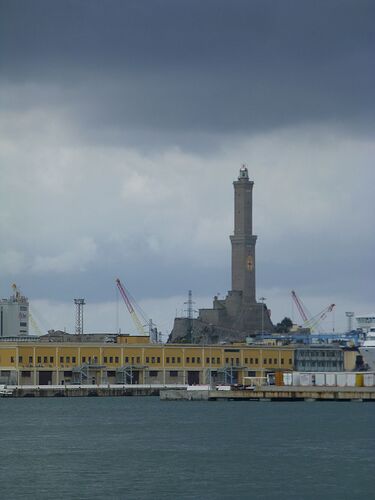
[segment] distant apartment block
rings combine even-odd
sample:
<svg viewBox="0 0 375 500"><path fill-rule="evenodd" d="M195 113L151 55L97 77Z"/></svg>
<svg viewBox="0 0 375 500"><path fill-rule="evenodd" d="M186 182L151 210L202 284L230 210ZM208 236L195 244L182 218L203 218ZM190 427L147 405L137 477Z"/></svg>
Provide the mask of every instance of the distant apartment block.
<svg viewBox="0 0 375 500"><path fill-rule="evenodd" d="M29 304L28 299L17 291L9 298L0 300L0 337L18 337L27 336L29 333Z"/></svg>

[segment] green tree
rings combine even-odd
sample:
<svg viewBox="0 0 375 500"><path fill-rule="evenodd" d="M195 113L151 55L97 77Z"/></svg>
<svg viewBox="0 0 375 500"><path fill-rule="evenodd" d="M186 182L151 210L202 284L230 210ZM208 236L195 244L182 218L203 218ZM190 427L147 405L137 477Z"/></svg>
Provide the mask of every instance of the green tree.
<svg viewBox="0 0 375 500"><path fill-rule="evenodd" d="M284 318L281 322L276 325L275 329L277 333L288 333L293 325L293 323L290 318L286 317L284 317Z"/></svg>

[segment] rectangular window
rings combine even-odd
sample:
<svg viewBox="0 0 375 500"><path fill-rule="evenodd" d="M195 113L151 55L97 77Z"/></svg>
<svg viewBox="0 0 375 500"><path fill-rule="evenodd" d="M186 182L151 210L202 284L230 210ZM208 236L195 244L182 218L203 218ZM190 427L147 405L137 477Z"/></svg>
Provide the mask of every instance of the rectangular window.
<svg viewBox="0 0 375 500"><path fill-rule="evenodd" d="M159 357L157 357L157 363L161 364L160 363L161 358Z"/></svg>
<svg viewBox="0 0 375 500"><path fill-rule="evenodd" d="M293 359L289 358L289 364L292 365L292 360Z"/></svg>
<svg viewBox="0 0 375 500"><path fill-rule="evenodd" d="M275 366L277 363L277 359L275 357L274 362Z"/></svg>
<svg viewBox="0 0 375 500"><path fill-rule="evenodd" d="M284 358L281 358L281 365L285 364L284 363Z"/></svg>
<svg viewBox="0 0 375 500"><path fill-rule="evenodd" d="M192 357L192 361L190 362L195 363L195 357Z"/></svg>
<svg viewBox="0 0 375 500"><path fill-rule="evenodd" d="M217 364L220 364L220 359L218 356L217 360Z"/></svg>
<svg viewBox="0 0 375 500"><path fill-rule="evenodd" d="M118 364L119 362L119 358L117 355L115 358L115 363Z"/></svg>
<svg viewBox="0 0 375 500"><path fill-rule="evenodd" d="M86 356L82 356L82 363L85 363L86 361Z"/></svg>
<svg viewBox="0 0 375 500"><path fill-rule="evenodd" d="M129 361L129 357L127 356L125 356L125 363L128 363Z"/></svg>
<svg viewBox="0 0 375 500"><path fill-rule="evenodd" d="M20 322L20 327L26 327L27 325L27 323L25 322Z"/></svg>
<svg viewBox="0 0 375 500"><path fill-rule="evenodd" d="M66 363L70 363L70 356L66 356Z"/></svg>
<svg viewBox="0 0 375 500"><path fill-rule="evenodd" d="M137 356L136 360L138 365L139 363L140 365L140 356Z"/></svg>
<svg viewBox="0 0 375 500"><path fill-rule="evenodd" d="M172 357L172 364L176 363L175 362L175 357ZM180 358L178 358L178 362L180 362Z"/></svg>
<svg viewBox="0 0 375 500"><path fill-rule="evenodd" d="M255 358L255 364L258 364L258 358Z"/></svg>
<svg viewBox="0 0 375 500"><path fill-rule="evenodd" d="M10 360L11 358L11 363L14 363L14 356L11 356Z"/></svg>
<svg viewBox="0 0 375 500"><path fill-rule="evenodd" d="M236 364L237 366L241 363L240 362L239 358L236 358Z"/></svg>
<svg viewBox="0 0 375 500"><path fill-rule="evenodd" d="M149 358L147 355L146 359L146 363L149 363Z"/></svg>
<svg viewBox="0 0 375 500"><path fill-rule="evenodd" d="M177 357L177 363L181 363L181 358L179 357Z"/></svg>
<svg viewBox="0 0 375 500"><path fill-rule="evenodd" d="M186 363L190 363L190 357L187 357L186 359Z"/></svg>
<svg viewBox="0 0 375 500"><path fill-rule="evenodd" d="M29 363L31 364L33 361L33 357L31 356L29 356Z"/></svg>
<svg viewBox="0 0 375 500"><path fill-rule="evenodd" d="M47 363L48 362L48 358L49 357L45 356L43 358L43 363Z"/></svg>
<svg viewBox="0 0 375 500"><path fill-rule="evenodd" d="M215 359L213 356L211 360L212 364L215 364Z"/></svg>
<svg viewBox="0 0 375 500"><path fill-rule="evenodd" d="M170 359L169 357L168 357L166 357L166 363L168 363L169 365Z"/></svg>
<svg viewBox="0 0 375 500"><path fill-rule="evenodd" d="M131 360L132 364L134 364L134 357L132 357Z"/></svg>
<svg viewBox="0 0 375 500"><path fill-rule="evenodd" d="M23 357L21 356L18 357L18 362L21 363L22 363L23 359Z"/></svg>
<svg viewBox="0 0 375 500"><path fill-rule="evenodd" d="M265 358L264 357L263 362L264 365L267 364L267 359Z"/></svg>
<svg viewBox="0 0 375 500"><path fill-rule="evenodd" d="M109 362L112 363L113 363L113 356L110 356L109 358Z"/></svg>
<svg viewBox="0 0 375 500"><path fill-rule="evenodd" d="M72 363L76 363L76 357L74 356L72 356ZM53 362L53 358L51 358L52 361L50 362Z"/></svg>
<svg viewBox="0 0 375 500"><path fill-rule="evenodd" d="M208 357L206 357L206 363L209 364L210 358Z"/></svg>
<svg viewBox="0 0 375 500"><path fill-rule="evenodd" d="M270 359L268 360L269 364L272 364L272 358L268 358Z"/></svg>
<svg viewBox="0 0 375 500"><path fill-rule="evenodd" d="M103 360L105 364L106 362L107 364L107 356L104 356Z"/></svg>
<svg viewBox="0 0 375 500"><path fill-rule="evenodd" d="M60 356L60 363L63 363L64 361L64 357L62 356Z"/></svg>
<svg viewBox="0 0 375 500"><path fill-rule="evenodd" d="M245 358L245 364L248 364L248 358Z"/></svg>
<svg viewBox="0 0 375 500"><path fill-rule="evenodd" d="M199 357L197 357L197 363L200 364L201 360L201 358Z"/></svg>
<svg viewBox="0 0 375 500"><path fill-rule="evenodd" d="M250 358L250 364L253 364L253 358Z"/></svg>
<svg viewBox="0 0 375 500"><path fill-rule="evenodd" d="M39 363L40 365L41 361L41 356L38 356L37 359L37 363Z"/></svg>
<svg viewBox="0 0 375 500"><path fill-rule="evenodd" d="M229 359L227 356L225 359L225 363L228 364L229 364Z"/></svg>
<svg viewBox="0 0 375 500"><path fill-rule="evenodd" d="M150 371L149 373L150 377L157 377L158 375L158 371Z"/></svg>
<svg viewBox="0 0 375 500"><path fill-rule="evenodd" d="M170 377L176 377L178 376L178 372L176 371L170 371L169 373Z"/></svg>

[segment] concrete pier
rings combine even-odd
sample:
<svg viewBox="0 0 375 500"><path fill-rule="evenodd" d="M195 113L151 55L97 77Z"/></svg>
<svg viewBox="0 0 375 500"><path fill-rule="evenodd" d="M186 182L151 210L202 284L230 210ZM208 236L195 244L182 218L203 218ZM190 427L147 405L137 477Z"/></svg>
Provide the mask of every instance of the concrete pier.
<svg viewBox="0 0 375 500"><path fill-rule="evenodd" d="M137 384L127 385L113 384L105 385L40 385L42 386L29 385L15 386L7 385L7 391L12 393L6 397L84 397L97 396L101 397L108 396L159 396L161 389L167 390L171 388L181 390L186 389L187 385L175 385Z"/></svg>
<svg viewBox="0 0 375 500"><path fill-rule="evenodd" d="M260 387L255 390L232 390L228 391L210 390L194 390L194 391L171 389L162 389L160 392L160 399L166 401L174 401L178 400L195 401L204 400L209 401L228 400L241 401L239 400L258 401L367 401L371 401L375 402L375 387L284 387L270 386L268 387Z"/></svg>

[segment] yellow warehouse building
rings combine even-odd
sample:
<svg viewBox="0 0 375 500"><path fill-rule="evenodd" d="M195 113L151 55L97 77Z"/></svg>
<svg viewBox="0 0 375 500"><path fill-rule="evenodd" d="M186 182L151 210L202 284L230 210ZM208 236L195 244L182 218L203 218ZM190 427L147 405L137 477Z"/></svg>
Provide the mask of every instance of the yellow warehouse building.
<svg viewBox="0 0 375 500"><path fill-rule="evenodd" d="M264 376L269 372L293 370L294 361L294 347L249 346L245 344L233 345L211 345L207 346L184 344L151 344L148 337L142 337L121 335L116 338L114 343L92 341L93 336L84 340L70 334L68 342L65 337L60 341L40 339L24 341L4 339L0 344L0 383L6 384L27 385L96 384L170 384L243 383L244 377L255 376Z"/></svg>

